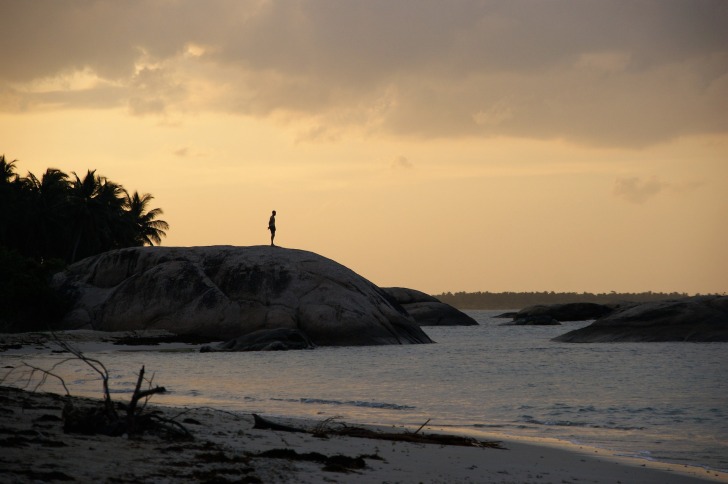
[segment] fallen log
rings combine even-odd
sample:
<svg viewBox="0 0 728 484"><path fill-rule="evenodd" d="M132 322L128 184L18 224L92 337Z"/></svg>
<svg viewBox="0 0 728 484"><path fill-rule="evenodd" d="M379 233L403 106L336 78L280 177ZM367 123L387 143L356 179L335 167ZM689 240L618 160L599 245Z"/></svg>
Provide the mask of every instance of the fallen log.
<svg viewBox="0 0 728 484"><path fill-rule="evenodd" d="M269 420L263 418L256 414L252 414L254 419L254 429L259 429L281 431L288 432L311 433L307 430L294 427L286 425L275 423Z"/></svg>
<svg viewBox="0 0 728 484"><path fill-rule="evenodd" d="M472 447L506 449L499 441L482 441L469 437L445 434L431 434L419 433L422 427L416 432L382 432L344 425L337 428L329 428L325 430L318 428L314 431L273 422L254 413L254 428L279 431L307 433L322 437L331 435L414 443Z"/></svg>
<svg viewBox="0 0 728 484"><path fill-rule="evenodd" d="M350 427L346 426L341 429L335 430L333 435L347 436L359 438L364 438L413 443L429 444L491 448L504 449L498 441L480 441L474 438L454 435L442 434L435 434L413 433L406 432L400 433L387 433L379 432L357 427Z"/></svg>

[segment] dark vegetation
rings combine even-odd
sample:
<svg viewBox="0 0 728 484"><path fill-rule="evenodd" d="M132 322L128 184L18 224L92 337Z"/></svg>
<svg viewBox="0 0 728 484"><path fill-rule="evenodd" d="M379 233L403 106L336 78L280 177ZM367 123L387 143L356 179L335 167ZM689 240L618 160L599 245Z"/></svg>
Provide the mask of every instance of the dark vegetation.
<svg viewBox="0 0 728 484"><path fill-rule="evenodd" d="M627 302L647 302L688 297L688 293L666 293L654 292L632 293L580 293L570 292L565 293L545 292L505 292L501 293L481 292L458 292L454 293L448 292L434 296L444 303L449 304L459 309L520 309L535 305L546 305L584 302L586 303L611 304Z"/></svg>
<svg viewBox="0 0 728 484"><path fill-rule="evenodd" d="M157 218L164 212L158 208L149 209L149 205L153 198L150 194L129 193L124 187L90 170L82 177L73 172L70 176L59 169L49 168L40 178L29 172L24 178L16 173L15 161L7 161L4 155L0 155L0 331L26 331L46 329L64 312L63 302L47 286L52 275L75 261L113 249L136 246L159 244L169 228L166 222Z"/></svg>

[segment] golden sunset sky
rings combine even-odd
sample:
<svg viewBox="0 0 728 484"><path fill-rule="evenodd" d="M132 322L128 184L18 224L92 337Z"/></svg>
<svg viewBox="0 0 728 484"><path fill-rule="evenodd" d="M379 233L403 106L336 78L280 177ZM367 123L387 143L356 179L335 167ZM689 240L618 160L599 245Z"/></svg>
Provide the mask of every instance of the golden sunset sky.
<svg viewBox="0 0 728 484"><path fill-rule="evenodd" d="M277 210L277 242L284 247L309 250L342 263L380 286L405 286L431 293L450 291L728 292L728 2L719 0L419 1L376 0L282 1L0 1L0 149L22 174L42 174L48 166L83 175L90 168L131 190L151 193L171 226L164 246L268 244L267 223L271 210Z"/></svg>

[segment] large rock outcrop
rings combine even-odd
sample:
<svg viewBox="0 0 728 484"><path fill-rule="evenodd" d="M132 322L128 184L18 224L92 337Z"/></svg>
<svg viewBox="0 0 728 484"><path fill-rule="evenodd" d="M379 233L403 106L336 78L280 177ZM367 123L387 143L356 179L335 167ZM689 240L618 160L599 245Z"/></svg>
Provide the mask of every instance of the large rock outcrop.
<svg viewBox="0 0 728 484"><path fill-rule="evenodd" d="M677 300L653 302L629 305L619 308L588 326L554 338L555 341L568 342L657 342L676 341L711 342L728 341L728 296L702 296Z"/></svg>
<svg viewBox="0 0 728 484"><path fill-rule="evenodd" d="M417 324L421 326L452 326L475 325L479 324L473 318L453 307L440 301L434 297L420 291L412 289L397 287L383 288L383 290L388 294L412 316Z"/></svg>
<svg viewBox="0 0 728 484"><path fill-rule="evenodd" d="M394 303L381 289L344 266L312 252L266 246L242 247L215 246L211 247L144 247L116 250L82 260L54 277L53 286L73 299L72 309L61 322L66 329L87 328L106 331L164 329L182 335L195 335L213 340L228 340L262 329L288 328L302 330L315 345L358 345L428 343L432 342L401 306Z"/></svg>

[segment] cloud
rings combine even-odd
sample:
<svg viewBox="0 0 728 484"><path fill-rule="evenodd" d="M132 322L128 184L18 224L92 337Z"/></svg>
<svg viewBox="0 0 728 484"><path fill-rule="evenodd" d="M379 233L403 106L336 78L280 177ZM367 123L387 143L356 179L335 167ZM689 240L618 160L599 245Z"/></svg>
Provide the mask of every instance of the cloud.
<svg viewBox="0 0 728 484"><path fill-rule="evenodd" d="M414 167L413 163L404 156L398 156L391 161L390 166L391 169L396 170L404 169L408 170Z"/></svg>
<svg viewBox="0 0 728 484"><path fill-rule="evenodd" d="M158 114L166 113L168 105L185 97L184 87L175 79L173 74L160 67L143 67L131 79L128 105L131 113L135 115Z"/></svg>
<svg viewBox="0 0 728 484"><path fill-rule="evenodd" d="M475 123L481 126L495 126L500 125L514 116L513 109L509 106L507 102L500 101L484 110L480 110L472 116Z"/></svg>
<svg viewBox="0 0 728 484"><path fill-rule="evenodd" d="M696 192L706 185L705 181L697 179L691 180L682 180L675 182L664 181L655 176L648 177L650 178L634 177L620 177L616 178L613 188L613 194L617 197L636 204L642 204L653 198L659 194L665 192L680 196Z"/></svg>
<svg viewBox="0 0 728 484"><path fill-rule="evenodd" d="M673 193L680 194L685 194L694 192L700 189L705 186L705 182L700 180L688 180L670 184L669 188Z"/></svg>
<svg viewBox="0 0 728 484"><path fill-rule="evenodd" d="M336 139L348 129L418 137L479 137L506 136L565 139L578 143L640 147L691 134L728 133L728 39L723 30L728 21L728 4L722 0L585 2L581 0L449 2L422 0L416 3L386 0L290 1L143 2L10 0L0 4L0 15L5 20L0 50L0 111L48 107L49 96L58 109L96 103L99 109L126 104L133 114L162 115L174 110L220 110L248 116L298 120L317 127L302 135L302 139ZM88 71L103 81L95 86L38 92L28 87L40 80L68 76Z"/></svg>
<svg viewBox="0 0 728 484"><path fill-rule="evenodd" d="M616 196L632 203L638 204L642 204L655 196L665 189L665 185L654 176L646 180L636 177L617 178L614 185L613 192Z"/></svg>

